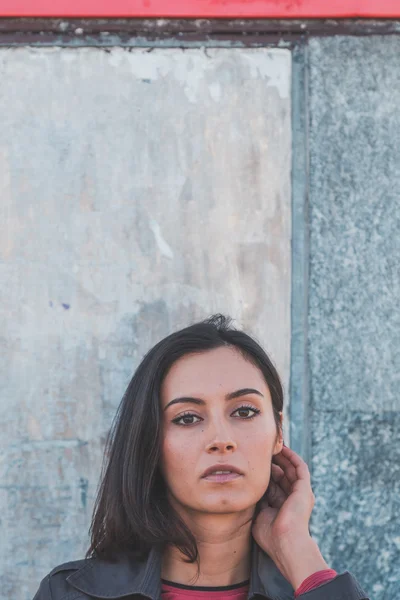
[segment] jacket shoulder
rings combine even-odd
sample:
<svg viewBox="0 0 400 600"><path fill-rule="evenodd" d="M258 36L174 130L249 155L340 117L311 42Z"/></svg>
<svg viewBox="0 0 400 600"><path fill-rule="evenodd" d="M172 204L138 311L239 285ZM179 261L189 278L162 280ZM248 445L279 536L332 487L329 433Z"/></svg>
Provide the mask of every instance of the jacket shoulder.
<svg viewBox="0 0 400 600"><path fill-rule="evenodd" d="M92 560L88 559L80 559L59 564L54 567L42 580L33 600L61 600L73 590L72 586L68 583L67 578L71 574L87 565Z"/></svg>
<svg viewBox="0 0 400 600"><path fill-rule="evenodd" d="M48 577L50 578L60 572L67 571L74 571L79 569L86 565L90 559L80 559L63 563L56 566L48 573Z"/></svg>

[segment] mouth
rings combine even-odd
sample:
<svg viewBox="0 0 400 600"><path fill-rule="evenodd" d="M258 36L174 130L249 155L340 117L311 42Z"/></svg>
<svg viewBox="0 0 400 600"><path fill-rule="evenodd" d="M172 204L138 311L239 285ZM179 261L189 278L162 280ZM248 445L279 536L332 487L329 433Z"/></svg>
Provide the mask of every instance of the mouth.
<svg viewBox="0 0 400 600"><path fill-rule="evenodd" d="M226 465L218 464L209 468L203 473L202 478L208 481L216 483L223 483L232 481L243 477L243 473L237 468L231 465Z"/></svg>
<svg viewBox="0 0 400 600"><path fill-rule="evenodd" d="M203 478L203 479L217 483L222 483L229 482L242 477L242 475L238 473L235 472L219 471L204 477Z"/></svg>

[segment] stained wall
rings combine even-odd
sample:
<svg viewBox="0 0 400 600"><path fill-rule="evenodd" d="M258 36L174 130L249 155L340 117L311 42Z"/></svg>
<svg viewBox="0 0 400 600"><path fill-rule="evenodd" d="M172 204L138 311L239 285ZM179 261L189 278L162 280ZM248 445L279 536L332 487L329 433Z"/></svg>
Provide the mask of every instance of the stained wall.
<svg viewBox="0 0 400 600"><path fill-rule="evenodd" d="M285 49L163 49L37 48L0 48L0 193L4 225L0 241L1 376L0 415L2 457L0 465L0 513L1 517L0 574L2 598L31 600L41 578L59 563L82 557L88 546L87 532L99 476L105 436L134 369L151 345L170 332L214 312L228 313L263 342L279 369L288 392L290 364L291 251L291 53Z"/></svg>

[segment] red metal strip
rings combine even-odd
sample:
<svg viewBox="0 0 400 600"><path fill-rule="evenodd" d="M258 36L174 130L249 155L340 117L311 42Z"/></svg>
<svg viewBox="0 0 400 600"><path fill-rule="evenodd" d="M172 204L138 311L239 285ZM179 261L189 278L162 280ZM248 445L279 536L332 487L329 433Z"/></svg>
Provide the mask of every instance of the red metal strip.
<svg viewBox="0 0 400 600"><path fill-rule="evenodd" d="M0 0L0 17L50 17L87 18L94 17L127 18L131 17L140 18L257 18L360 18L400 18L400 0L394 0L304 0Z"/></svg>

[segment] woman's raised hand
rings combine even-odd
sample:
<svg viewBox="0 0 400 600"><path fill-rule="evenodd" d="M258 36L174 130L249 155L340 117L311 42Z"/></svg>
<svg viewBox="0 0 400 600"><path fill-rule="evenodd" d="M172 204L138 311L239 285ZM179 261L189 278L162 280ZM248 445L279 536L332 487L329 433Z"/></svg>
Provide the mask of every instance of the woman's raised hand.
<svg viewBox="0 0 400 600"><path fill-rule="evenodd" d="M261 510L254 522L252 528L252 535L260 547L271 557L283 574L292 584L295 590L305 578L317 571L329 568L309 532L309 523L315 500L311 485L310 473L307 465L299 455L284 445L282 451L274 456L271 471L271 478L267 494L261 502Z"/></svg>

